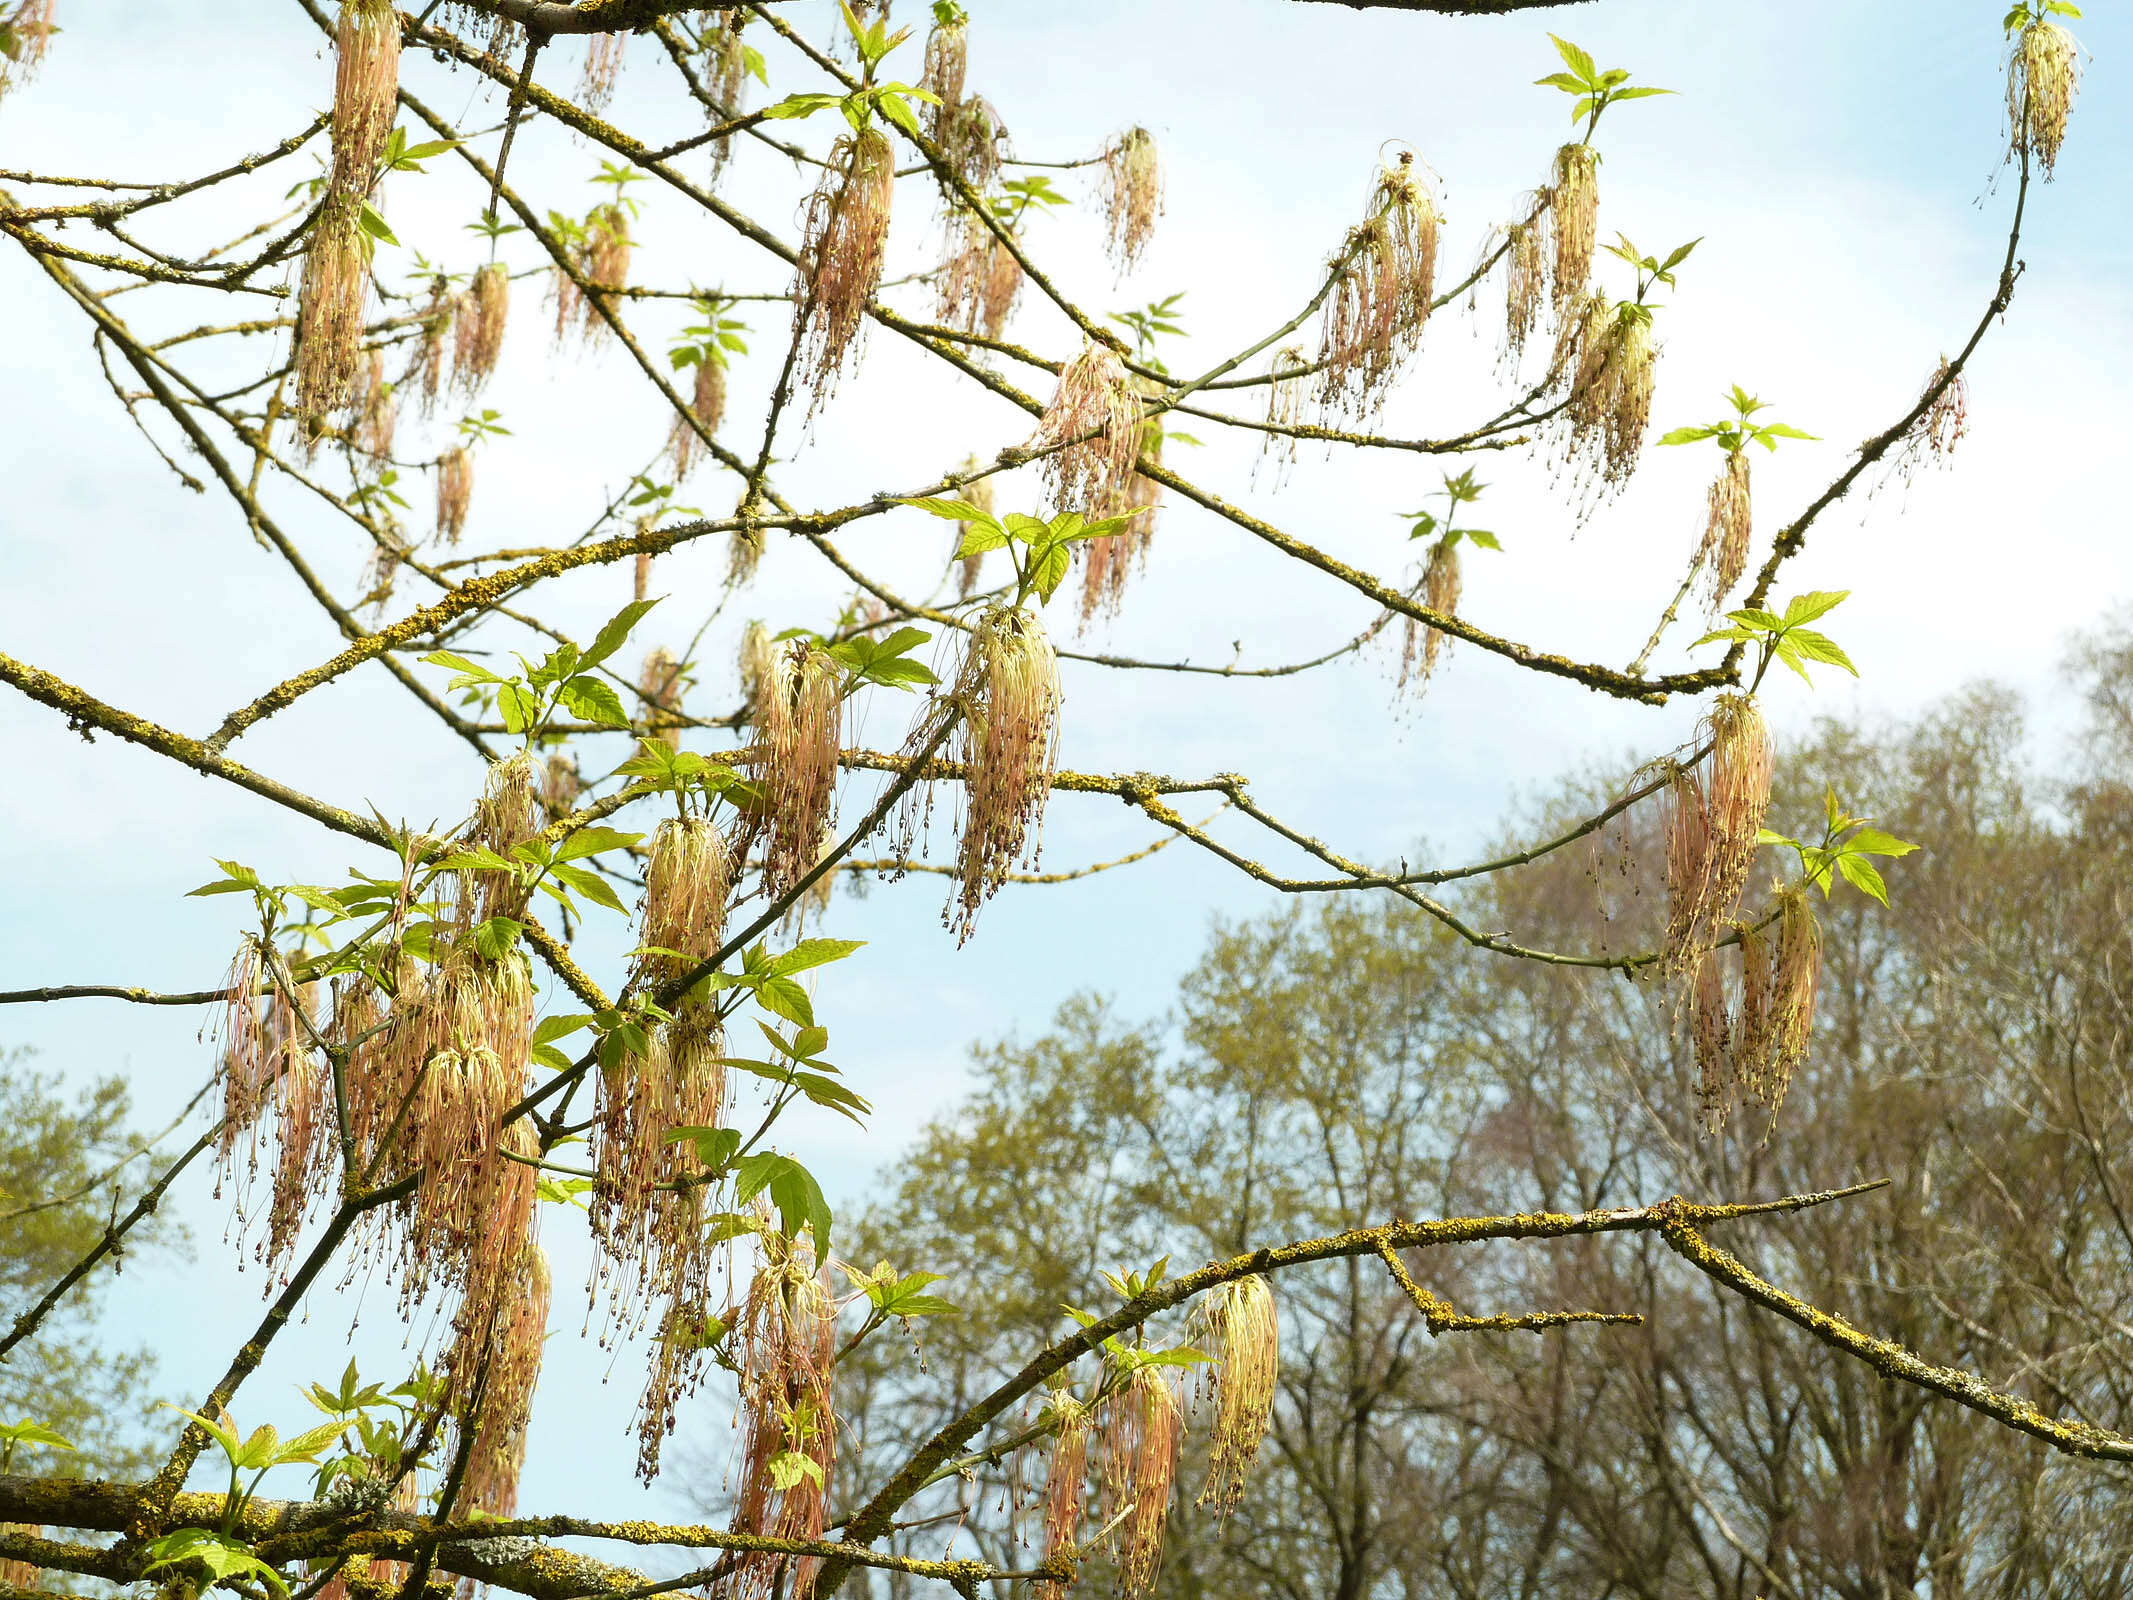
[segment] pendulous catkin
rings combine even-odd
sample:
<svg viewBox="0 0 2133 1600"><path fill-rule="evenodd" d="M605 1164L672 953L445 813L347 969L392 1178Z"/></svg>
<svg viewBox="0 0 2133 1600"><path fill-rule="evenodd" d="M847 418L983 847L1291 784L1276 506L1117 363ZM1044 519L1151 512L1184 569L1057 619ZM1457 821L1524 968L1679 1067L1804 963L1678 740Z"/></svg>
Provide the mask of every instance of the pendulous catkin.
<svg viewBox="0 0 2133 1600"><path fill-rule="evenodd" d="M894 186L894 149L885 131L873 125L838 140L808 206L803 247L800 255L795 332L801 348L801 370L817 407L826 400L856 349L867 307L879 283L885 261Z"/></svg>
<svg viewBox="0 0 2133 1600"><path fill-rule="evenodd" d="M1002 607L986 611L973 631L969 655L956 692L963 714L959 738L966 776L957 846L957 886L943 920L967 941L980 909L996 892L1018 860L1033 865L1039 853L1044 809L1056 769L1058 716L1061 698L1055 653L1038 617L1030 611Z"/></svg>
<svg viewBox="0 0 2133 1600"><path fill-rule="evenodd" d="M1378 405L1418 343L1432 308L1441 217L1434 198L1417 170L1412 152L1402 152L1395 162L1380 169L1363 222L1351 230L1335 267L1335 280L1322 317L1320 360L1323 368L1320 397L1327 409L1363 415Z"/></svg>

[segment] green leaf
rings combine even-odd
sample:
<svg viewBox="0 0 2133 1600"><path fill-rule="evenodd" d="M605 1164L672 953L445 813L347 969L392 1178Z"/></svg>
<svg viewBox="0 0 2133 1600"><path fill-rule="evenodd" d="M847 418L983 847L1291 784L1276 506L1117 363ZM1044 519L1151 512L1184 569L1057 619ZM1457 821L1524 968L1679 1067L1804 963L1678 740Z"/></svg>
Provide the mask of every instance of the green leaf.
<svg viewBox="0 0 2133 1600"><path fill-rule="evenodd" d="M1864 828L1844 841L1843 849L1862 854L1902 857L1917 851L1920 847L1914 843L1898 839L1878 829Z"/></svg>
<svg viewBox="0 0 2133 1600"><path fill-rule="evenodd" d="M1855 887L1868 895L1886 908L1889 904L1885 881L1879 871L1864 857L1840 853L1834 860L1836 871Z"/></svg>
<svg viewBox="0 0 2133 1600"><path fill-rule="evenodd" d="M151 1560L142 1570L144 1576L157 1570L199 1562L216 1582L238 1576L256 1576L284 1600L290 1592L280 1573L259 1558L248 1546L224 1535L197 1528L185 1528L164 1536L147 1547Z"/></svg>
<svg viewBox="0 0 2133 1600"><path fill-rule="evenodd" d="M1049 602L1066 576L1070 565L1069 546L1063 541L1048 545L1040 551L1033 550L1029 571L1030 581L1042 600Z"/></svg>
<svg viewBox="0 0 2133 1600"><path fill-rule="evenodd" d="M515 873L519 870L515 863L486 846L476 844L465 847L434 863L434 867L440 871L495 870Z"/></svg>
<svg viewBox="0 0 2133 1600"><path fill-rule="evenodd" d="M571 861L595 855L613 849L626 848L640 842L645 836L640 833L630 833L602 826L590 826L578 830L565 839L555 852L554 860L560 862Z"/></svg>
<svg viewBox="0 0 2133 1600"><path fill-rule="evenodd" d="M1684 426L1669 431L1657 441L1660 446L1675 446L1704 441L1718 436L1721 430L1712 426Z"/></svg>
<svg viewBox="0 0 2133 1600"><path fill-rule="evenodd" d="M770 975L762 978L755 986L755 999L764 1009L801 1027L812 1027L815 1022L811 1001L805 990L789 977Z"/></svg>
<svg viewBox="0 0 2133 1600"><path fill-rule="evenodd" d="M1784 646L1805 659L1839 667L1855 677L1859 675L1856 668L1838 645L1820 632L1802 627L1792 627L1784 634Z"/></svg>
<svg viewBox="0 0 2133 1600"><path fill-rule="evenodd" d="M1811 591L1793 597L1788 603L1781 625L1789 626L1813 621L1824 615L1848 598L1849 591Z"/></svg>
<svg viewBox="0 0 2133 1600"><path fill-rule="evenodd" d="M398 247L400 242L393 233L382 214L367 200L360 202L358 218L361 229L375 240Z"/></svg>
<svg viewBox="0 0 2133 1600"><path fill-rule="evenodd" d="M1597 70L1593 57L1582 48L1550 32L1550 37L1563 61L1584 85L1595 85L1597 77Z"/></svg>
<svg viewBox="0 0 2133 1600"><path fill-rule="evenodd" d="M1492 531L1475 529L1459 530L1473 543L1483 548L1500 552L1503 548L1499 539Z"/></svg>
<svg viewBox="0 0 2133 1600"><path fill-rule="evenodd" d="M767 1192L779 1215L781 1229L789 1237L796 1236L803 1225L812 1230L817 1260L826 1260L830 1252L831 1213L818 1185L805 1168L794 1159L771 1151L742 1157L734 1166L736 1203L745 1204L758 1193Z"/></svg>
<svg viewBox="0 0 2133 1600"><path fill-rule="evenodd" d="M257 1428L244 1442L233 1464L245 1469L264 1469L274 1465L280 1444L277 1430L269 1423Z"/></svg>
<svg viewBox="0 0 2133 1600"><path fill-rule="evenodd" d="M573 1177L558 1178L541 1174L536 1176L535 1191L537 1200L543 1203L575 1205L579 1197L596 1189L597 1181L589 1178Z"/></svg>
<svg viewBox="0 0 2133 1600"><path fill-rule="evenodd" d="M625 912L625 907L610 885L596 874L583 868L558 863L550 868L551 875L565 884L572 890L606 908L619 912Z"/></svg>
<svg viewBox="0 0 2133 1600"><path fill-rule="evenodd" d="M318 1452L333 1444L347 1428L346 1420L336 1420L308 1430L282 1443L276 1455L276 1464L314 1463Z"/></svg>
<svg viewBox="0 0 2133 1600"><path fill-rule="evenodd" d="M424 664L443 666L460 673L465 680L476 682L499 682L503 681L496 673L458 654L448 651L439 650L421 658ZM459 687L456 682L452 687Z"/></svg>
<svg viewBox="0 0 2133 1600"><path fill-rule="evenodd" d="M31 1444L74 1452L78 1448L61 1434L26 1417L13 1424L0 1425L0 1441L9 1444Z"/></svg>
<svg viewBox="0 0 2133 1600"><path fill-rule="evenodd" d="M998 529L1000 525L992 514L967 499L953 499L941 497L902 498L898 503L914 506L942 519Z"/></svg>
<svg viewBox="0 0 2133 1600"><path fill-rule="evenodd" d="M825 109L842 106L842 97L828 94L793 94L765 109L761 115L770 120L794 120L807 118Z"/></svg>
<svg viewBox="0 0 2133 1600"><path fill-rule="evenodd" d="M801 1452L786 1450L772 1457L767 1465L773 1489L782 1492L790 1491L804 1480L811 1480L819 1486L823 1481L823 1471L819 1463L811 1457Z"/></svg>
<svg viewBox="0 0 2133 1600"><path fill-rule="evenodd" d="M882 92L876 101L884 118L915 140L921 136L918 121L906 101L897 94Z"/></svg>
<svg viewBox="0 0 2133 1600"><path fill-rule="evenodd" d="M772 976L786 976L845 959L864 946L867 941L816 938L802 941L790 950L768 959L761 970Z"/></svg>
<svg viewBox="0 0 2133 1600"><path fill-rule="evenodd" d="M233 879L223 879L203 885L187 893L187 897L199 897L238 892L250 892L258 887L257 883Z"/></svg>
<svg viewBox="0 0 2133 1600"><path fill-rule="evenodd" d="M1609 93L1610 101L1624 101L1664 95L1674 95L1676 91L1658 87L1641 86L1614 90Z"/></svg>
<svg viewBox="0 0 2133 1600"><path fill-rule="evenodd" d="M1693 649L1712 642L1746 642L1756 637L1756 631L1745 627L1737 627L1729 629L1713 631L1692 642L1689 648Z"/></svg>
<svg viewBox="0 0 2133 1600"><path fill-rule="evenodd" d="M581 667L588 668L607 660L620 648L636 625L660 600L654 598L633 601L612 617L600 630L590 648L581 659Z"/></svg>
<svg viewBox="0 0 2133 1600"><path fill-rule="evenodd" d="M551 1044L556 1040L573 1034L593 1024L594 1018L588 1014L563 1014L541 1019L536 1025L533 1035L533 1043L537 1045Z"/></svg>
<svg viewBox="0 0 2133 1600"><path fill-rule="evenodd" d="M630 719L614 689L603 680L589 675L580 675L564 681L558 693L563 705L582 720L611 728L629 728Z"/></svg>
<svg viewBox="0 0 2133 1600"><path fill-rule="evenodd" d="M539 713L539 702L531 690L514 680L503 682L498 692L498 709L507 731L513 734L524 733Z"/></svg>
<svg viewBox="0 0 2133 1600"><path fill-rule="evenodd" d="M708 1171L719 1171L731 1161L742 1143L742 1134L736 1129L698 1126L677 1126L667 1133L664 1143L687 1143L693 1146L698 1160Z"/></svg>
<svg viewBox="0 0 2133 1600"><path fill-rule="evenodd" d="M814 1104L838 1112L862 1128L866 1126L864 1117L872 1113L873 1108L867 1100L836 1079L817 1073L799 1072L791 1075L790 1081Z"/></svg>
<svg viewBox="0 0 2133 1600"><path fill-rule="evenodd" d="M235 1465L239 1452L239 1439L233 1427L214 1422L203 1416L167 1402L161 1402L164 1408L176 1411L207 1431Z"/></svg>
<svg viewBox="0 0 2133 1600"><path fill-rule="evenodd" d="M1161 1366L1192 1367L1212 1362L1214 1357L1189 1345L1167 1349L1152 1350L1138 1349L1128 1351L1129 1360L1123 1364L1130 1369Z"/></svg>
<svg viewBox="0 0 2133 1600"><path fill-rule="evenodd" d="M524 929L524 924L508 917L496 916L486 920L475 929L474 938L476 950L483 958L493 961L502 959L513 948Z"/></svg>

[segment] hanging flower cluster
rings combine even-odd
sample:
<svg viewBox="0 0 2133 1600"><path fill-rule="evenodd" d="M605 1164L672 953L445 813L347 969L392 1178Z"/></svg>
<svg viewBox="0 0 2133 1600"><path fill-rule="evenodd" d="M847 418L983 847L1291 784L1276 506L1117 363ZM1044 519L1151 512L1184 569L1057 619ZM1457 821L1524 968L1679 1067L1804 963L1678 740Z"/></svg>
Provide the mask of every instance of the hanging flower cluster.
<svg viewBox="0 0 2133 1600"><path fill-rule="evenodd" d="M765 1225L762 1234L763 1261L752 1279L737 1331L744 1424L741 1477L734 1523L735 1531L798 1540L819 1540L825 1528L837 1440L837 1419L832 1403L830 1378L835 1354L835 1307L808 1239L792 1239ZM747 1600L766 1600L789 1559L772 1550L744 1554L729 1592ZM797 1600L811 1596L819 1562L809 1557L793 1566L789 1592Z"/></svg>
<svg viewBox="0 0 2133 1600"><path fill-rule="evenodd" d="M1043 812L1056 766L1058 718L1061 697L1055 653L1036 613L1001 607L986 611L973 630L968 658L955 694L963 713L958 736L967 775L958 830L957 888L944 920L967 941L980 909L996 892L1018 861L1034 865L1040 849Z"/></svg>
<svg viewBox="0 0 2133 1600"><path fill-rule="evenodd" d="M2009 58L2006 95L2011 147L2036 160L2047 181L2053 176L2080 84L2080 50L2071 34L2047 14L2031 17L2020 29Z"/></svg>
<svg viewBox="0 0 2133 1600"><path fill-rule="evenodd" d="M491 262L476 272L466 291L458 299L452 319L453 336L452 379L454 386L469 396L479 391L491 378L499 358L509 312L509 274L501 262Z"/></svg>
<svg viewBox="0 0 2133 1600"><path fill-rule="evenodd" d="M1434 199L1417 170L1412 152L1402 152L1395 162L1380 169L1363 222L1351 231L1334 266L1334 280L1323 317L1320 360L1323 371L1320 399L1330 410L1365 414L1378 405L1418 343L1432 307L1441 217Z"/></svg>
<svg viewBox="0 0 2133 1600"><path fill-rule="evenodd" d="M818 406L828 397L854 349L884 266L894 187L894 148L885 130L871 123L861 131L839 139L833 147L822 180L809 202L799 265L795 335L802 343L803 375Z"/></svg>
<svg viewBox="0 0 2133 1600"><path fill-rule="evenodd" d="M1121 275L1133 269L1142 258L1164 204L1158 150L1152 133L1137 125L1122 135L1104 152L1104 215L1107 248Z"/></svg>
<svg viewBox="0 0 2133 1600"><path fill-rule="evenodd" d="M1058 510L1077 510L1092 520L1108 516L1126 487L1144 440L1142 400L1116 350L1092 341L1064 370L1030 447L1045 452L1042 468Z"/></svg>
<svg viewBox="0 0 2133 1600"><path fill-rule="evenodd" d="M296 353L296 405L315 431L325 414L345 408L352 398L363 334L362 315L369 291L372 239L363 219L397 106L401 18L389 0L343 0L335 36L337 64L332 126L332 168L307 247L299 293Z"/></svg>

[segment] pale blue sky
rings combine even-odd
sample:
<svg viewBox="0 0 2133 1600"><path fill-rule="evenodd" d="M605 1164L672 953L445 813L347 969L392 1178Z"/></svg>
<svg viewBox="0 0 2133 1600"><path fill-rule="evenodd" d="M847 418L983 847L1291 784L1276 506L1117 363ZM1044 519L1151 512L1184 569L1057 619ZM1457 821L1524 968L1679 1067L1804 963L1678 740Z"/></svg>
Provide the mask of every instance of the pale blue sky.
<svg viewBox="0 0 2133 1600"><path fill-rule="evenodd" d="M1145 266L1114 288L1085 207L1040 225L1034 247L1084 303L1111 310L1187 289L1182 371L1208 364L1291 314L1362 202L1381 145L1408 141L1443 180L1447 267L1461 269L1564 136L1566 102L1529 81L1554 67L1549 25L1680 96L1622 107L1603 129L1603 223L1655 248L1705 236L1664 319L1656 428L1709 419L1736 378L1824 440L1757 463L1758 524L1766 533L1904 404L1988 300L2006 225L1998 6L1985 0L1724 4L1613 0L1530 18L1465 22L1278 1L1030 6L975 0L971 73L1032 158L1081 156L1136 119L1159 135L1169 208ZM1787 585L1857 591L1831 622L1864 676L1770 695L1781 734L1822 709L1906 712L1985 672L2030 690L2052 730L2069 724L2047 697L2062 636L2129 591L2120 435L2133 403L2124 176L2133 130L2121 64L2133 29L2116 5L2077 27L2093 58L2058 182L2036 191L2016 306L1972 367L1972 431L1953 469L1863 495L1825 516ZM332 652L333 631L219 498L186 495L128 429L86 355L83 325L20 253L0 253L8 322L0 388L7 466L0 646L134 710L198 733L263 686ZM1086 769L1249 773L1263 802L1357 856L1469 851L1498 834L1503 806L1579 763L1662 749L1686 732L1694 709L1632 710L1461 650L1421 702L1395 712L1385 649L1319 674L1267 684L1070 674L1065 760ZM1039 1028L1066 993L1088 985L1159 1010L1215 915L1263 911L1272 898L1181 844L1137 871L1000 897L963 951L939 930L937 879L839 899L832 930L874 941L820 990L839 1058L881 1109L871 1143L819 1123L794 1126L794 1148L852 1198L874 1164L956 1091L969 1041ZM233 903L182 899L218 855L321 881L371 860L282 812L106 738L90 746L9 690L0 723L12 760L0 988L76 981L207 987L233 947ZM294 6L68 2L44 77L0 106L0 167L176 178L273 143L328 97L331 69ZM1669 450L1580 528L1534 462L1484 457L1488 519L1508 551L1467 560L1466 612L1513 637L1619 663L1633 655L1692 547L1713 454ZM480 460L470 547L568 538L662 436L655 404L607 359L551 360L529 282L491 399L519 432ZM1297 576L1220 524L1173 508L1121 618L1089 641L1127 654L1269 661L1315 653L1367 623L1369 610L1328 580ZM322 797L423 822L460 813L479 778L463 745L408 718L402 691L377 671L360 673L244 738L236 756ZM813 503L913 485L1027 431L1017 414L933 378L878 332L865 371L826 410L782 483ZM530 1473L525 1503L628 1513L636 1366L578 1345L570 1291L583 1256L555 1225L560 1309L534 1444L570 1447ZM1428 462L1303 458L1288 489L1247 488L1248 451L1213 441L1180 465L1320 544L1397 577L1407 559L1396 518L1436 483ZM98 1003L0 1011L0 1037L71 1073L128 1072L147 1122L184 1099L212 1064L195 1015ZM222 1213L196 1181L180 1197L201 1257L172 1319L173 1268L130 1270L114 1302L134 1333L163 1345L169 1397L196 1395L257 1315L255 1271L226 1303ZM1386 423L1429 432L1476 417L1495 350L1494 290L1471 321L1445 313ZM775 265L649 194L638 280L782 289ZM707 703L725 704L731 633L749 615L812 624L837 594L812 556L773 549L755 593L731 607L706 654ZM346 1359L349 1310L321 1294L238 1409L283 1420L292 1382ZM387 197L400 236L464 267L473 191L445 164ZM1114 802L1061 800L1047 821L1045 865L1064 868L1140 846L1150 825ZM552 203L583 208L596 152L536 125L513 157L513 179ZM945 543L917 514L865 525L844 541L855 558L922 589ZM656 586L675 595L641 637L677 645L715 597L720 557L705 547L662 561ZM796 195L783 162L743 156L725 192L787 232ZM687 131L640 41L617 100L625 124ZM893 269L925 265L939 238L921 184L900 195ZM554 614L583 628L628 596L621 569L570 579ZM294 508L289 520L335 582L352 583L361 554L343 531ZM471 79L410 58L409 87L483 126ZM378 1299L354 1346L381 1375L404 1359ZM1058 316L1026 305L1016 336L1053 354L1070 350ZM894 743L907 703L871 707L868 742ZM735 418L768 386L759 360L735 378ZM731 491L704 476L686 497L722 513ZM689 1423L714 1450L724 1411L700 1407ZM779 92L815 85L775 54ZM587 948L612 958L620 929L598 927Z"/></svg>

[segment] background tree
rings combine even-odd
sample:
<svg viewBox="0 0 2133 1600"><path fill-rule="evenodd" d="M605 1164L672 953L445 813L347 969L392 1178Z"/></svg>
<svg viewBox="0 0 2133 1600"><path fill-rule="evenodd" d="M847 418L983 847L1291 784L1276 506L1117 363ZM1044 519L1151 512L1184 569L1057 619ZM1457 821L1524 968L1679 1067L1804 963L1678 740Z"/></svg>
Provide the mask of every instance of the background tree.
<svg viewBox="0 0 2133 1600"><path fill-rule="evenodd" d="M129 1132L129 1093L124 1081L104 1078L68 1102L52 1074L37 1071L25 1052L0 1055L0 1101L9 1112L0 1130L0 1322L13 1324L85 1254L145 1184L142 1172L153 1159L153 1144ZM151 1349L102 1350L96 1341L106 1284L98 1274L52 1316L53 1337L19 1353L0 1369L0 1419L36 1418L74 1443L77 1454L66 1463L104 1477L137 1474L153 1464L139 1429L149 1405L154 1366ZM124 1242L126 1256L165 1250L180 1242L166 1224L133 1230Z"/></svg>
<svg viewBox="0 0 2133 1600"><path fill-rule="evenodd" d="M927 1327L925 1369L868 1391L862 1428L871 1442L991 1387L1067 1305L1100 1295L1106 1266L1223 1254L1236 1238L1312 1231L1365 1203L1386 1214L1601 1207L1620 1194L1836 1183L1869 1172L1894 1178L1839 1230L1789 1224L1739 1241L1763 1275L2108 1429L2124 1428L2124 1002L2127 762L2109 733L2133 656L2117 628L2082 643L2080 686L2099 714L2077 759L2051 772L2030 765L2022 709L2003 691L1979 685L1908 727L1831 723L1779 772L1777 816L1813 816L1824 781L1869 798L1890 826L1932 841L1887 912L1839 897L1817 1051L1778 1112L1729 1142L1697 1126L1695 1050L1652 983L1594 986L1524 966L1475 966L1411 915L1336 904L1218 930L1169 1022L1135 1026L1081 1000L1041 1039L984 1050L977 1093L933 1127L863 1223L864 1256L929 1262L970 1314ZM1165 1592L1567 1594L2104 1596L2122 1589L2133 1549L2115 1529L2127 1486L2118 1470L2068 1472L2051 1454L1803 1343L1648 1246L1463 1259L1437 1290L1463 1307L1554 1302L1637 1308L1648 1320L1636 1333L1465 1334L1431 1343L1391 1285L1328 1266L1284 1285L1283 1378L1261 1475L1231 1519L1182 1521ZM1598 894L1634 923L1663 898L1648 842L1618 839L1503 881L1474 915L1582 922ZM990 1560L1012 1559L1014 1520L967 1483L938 1488ZM1579 788L1533 822L1585 815L1597 797ZM940 1529L920 1527L907 1548L938 1549Z"/></svg>

